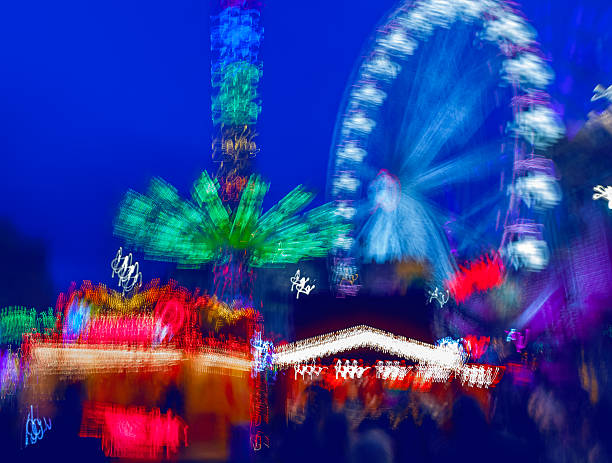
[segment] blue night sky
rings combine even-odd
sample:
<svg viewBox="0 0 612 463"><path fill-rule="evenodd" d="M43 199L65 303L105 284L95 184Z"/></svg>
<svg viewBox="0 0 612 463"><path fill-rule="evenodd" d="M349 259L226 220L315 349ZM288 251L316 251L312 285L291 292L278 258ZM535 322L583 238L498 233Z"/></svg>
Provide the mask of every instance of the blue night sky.
<svg viewBox="0 0 612 463"><path fill-rule="evenodd" d="M68 0L57 2L5 2L1 11L0 138L0 221L23 237L43 243L53 288L49 306L58 292L66 290L71 281L89 280L111 284L110 262L121 242L112 235L112 222L122 195L130 188L143 192L152 176L162 176L185 194L202 169L215 170L210 157L210 98L209 13L207 1L123 1L87 2ZM263 80L263 109L259 125L261 150L255 167L271 184L268 205L301 183L319 192L317 202L323 202L329 149L340 100L360 52L379 21L396 2L389 0L321 0L313 2L268 1L264 9ZM612 9L607 1L523 0L523 11L538 32L541 47L557 76L551 94L570 129L582 123L591 109L590 97L595 84L612 84L610 56L612 32L603 26L612 23ZM161 265L141 261L145 281L161 274ZM29 303L26 287L15 299L14 304Z"/></svg>

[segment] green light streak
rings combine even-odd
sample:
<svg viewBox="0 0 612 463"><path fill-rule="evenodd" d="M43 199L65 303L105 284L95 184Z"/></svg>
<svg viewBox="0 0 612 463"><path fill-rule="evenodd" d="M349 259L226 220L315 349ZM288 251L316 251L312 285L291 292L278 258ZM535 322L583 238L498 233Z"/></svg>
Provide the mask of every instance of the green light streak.
<svg viewBox="0 0 612 463"><path fill-rule="evenodd" d="M17 345L21 344L23 338L23 334L32 333L44 333L55 328L56 318L51 307L45 312L38 313L34 308L28 309L24 307L15 306L11 306L2 309L0 313L0 344L10 344Z"/></svg>

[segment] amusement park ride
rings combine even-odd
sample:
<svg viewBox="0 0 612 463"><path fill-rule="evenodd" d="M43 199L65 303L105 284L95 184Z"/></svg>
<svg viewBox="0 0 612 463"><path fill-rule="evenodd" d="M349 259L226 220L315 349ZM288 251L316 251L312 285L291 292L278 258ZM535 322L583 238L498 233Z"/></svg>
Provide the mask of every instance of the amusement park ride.
<svg viewBox="0 0 612 463"><path fill-rule="evenodd" d="M509 263L532 270L545 267L548 253L537 214L558 202L553 165L536 152L560 137L562 130L542 91L552 77L536 52L533 31L506 3L495 0L427 0L400 3L378 30L349 87L338 120L330 161L328 192L332 202L302 213L314 197L299 186L264 214L261 205L269 186L253 172L252 160L259 154L257 123L262 106L258 90L263 70L260 49L263 32L259 0L221 0L211 18L213 161L218 167L213 177L204 171L194 184L191 199L181 198L173 186L154 178L146 195L131 191L126 194L115 223L115 233L125 241L126 249L142 251L146 259L170 261L189 269L211 263L214 276L213 296L155 280L143 286L138 265L120 249L111 267L124 292L120 293L88 282L60 296L52 320L27 322L19 355L9 353L3 360L2 394L23 383L29 401L50 399L61 382L84 381L90 398L84 407L80 436L100 438L106 456L123 458L200 457L208 452L195 442L205 439L206 417L218 412L213 402L224 393L211 392L211 404L197 408L201 388L225 390L229 407L228 424L249 422L250 449L261 454L272 445L267 430L272 411L267 399L281 376L288 391L314 383L330 388L362 378L380 382L387 389L442 390L453 380L463 388L487 390L499 383L507 366L482 363L490 338L466 333L457 339L448 336L430 344L346 320L346 328L289 343L268 338L263 319L253 302L254 268L330 256L332 291L339 297L354 297L368 282L361 277L364 264L427 260L431 269L430 301L441 310L451 297L458 306L475 294L500 286ZM474 34L497 60L499 72L485 90L495 92L501 76L502 92L512 104L512 118L497 150L511 150L508 172L498 170L495 161L484 175L497 175L494 195L506 198L503 210L495 200L460 217L458 204L443 203L454 183L462 184L481 158L446 143L466 126L449 124L461 103L466 115L481 103L480 93L460 82L446 90L448 105L432 109L431 127L384 128L384 120L405 110L394 105L391 93L414 75L410 59L436 30L450 35L456 25L471 45ZM121 386L140 379L184 385L186 398L183 410L130 405L138 398L123 391L114 395L106 387L115 377ZM473 242L457 248L452 242L474 231L473 241L486 237L492 243L484 257L474 254ZM414 144L401 147L382 146L382 138L412 133ZM297 271L291 283L303 300L314 287ZM365 352L386 357L374 363L338 358ZM468 129L475 135L492 121L487 119ZM16 310L2 317L29 317ZM413 103L423 106L432 103L418 98ZM412 95L432 95L416 88ZM226 425L217 435L227 438ZM445 66L457 57L447 55ZM34 432L41 440L47 431ZM37 441L28 433L29 446ZM477 137L480 144L494 145ZM461 201L474 201L458 194Z"/></svg>

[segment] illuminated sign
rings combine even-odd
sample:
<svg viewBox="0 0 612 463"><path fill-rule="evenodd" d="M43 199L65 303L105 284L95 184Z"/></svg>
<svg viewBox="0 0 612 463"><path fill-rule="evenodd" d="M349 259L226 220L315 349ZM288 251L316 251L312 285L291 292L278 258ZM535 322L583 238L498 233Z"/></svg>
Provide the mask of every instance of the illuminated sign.
<svg viewBox="0 0 612 463"><path fill-rule="evenodd" d="M128 256L122 257L122 248L120 247L111 263L111 268L113 271L111 277L114 277L116 273L119 279L118 286L122 286L123 294L130 291L136 287L140 287L142 284L142 274L139 270L139 262L132 264L132 256L131 252Z"/></svg>
<svg viewBox="0 0 612 463"><path fill-rule="evenodd" d="M309 295L311 291L315 288L315 285L309 285L305 284L310 280L310 278L300 277L300 270L298 269L293 277L289 278L292 284L291 289L291 293L296 288L296 299L299 299L299 295L302 293L303 294Z"/></svg>
<svg viewBox="0 0 612 463"><path fill-rule="evenodd" d="M434 291L428 291L430 297L429 298L428 303L432 303L430 302L435 299L440 305L440 309L441 308L448 302L450 295L448 290L446 290L444 294L444 292L439 290L436 286Z"/></svg>
<svg viewBox="0 0 612 463"><path fill-rule="evenodd" d="M507 333L506 342L514 341L517 351L517 352L521 352L527 345L527 340L529 329L526 330L524 336L518 331L516 329L512 329L509 331L504 331Z"/></svg>
<svg viewBox="0 0 612 463"><path fill-rule="evenodd" d="M27 417L25 431L25 446L32 445L42 439L47 431L51 430L52 426L50 417L47 424L47 419L43 417L42 422L39 417L35 417L33 410L33 406L31 404Z"/></svg>
<svg viewBox="0 0 612 463"><path fill-rule="evenodd" d="M597 192L596 193L592 195L594 200L600 199L602 198L608 201L608 208L612 210L612 186L603 187L602 185L598 185L592 189Z"/></svg>

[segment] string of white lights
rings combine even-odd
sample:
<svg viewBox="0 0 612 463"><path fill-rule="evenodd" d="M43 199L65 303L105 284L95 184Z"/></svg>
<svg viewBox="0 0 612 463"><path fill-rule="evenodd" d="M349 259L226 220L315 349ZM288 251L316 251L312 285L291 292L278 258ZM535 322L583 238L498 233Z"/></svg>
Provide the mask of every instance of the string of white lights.
<svg viewBox="0 0 612 463"><path fill-rule="evenodd" d="M464 363L460 352L451 345L435 346L411 339L395 335L363 325L350 328L276 347L274 358L274 364L279 368L284 369L296 364L308 363L317 359L353 349L362 348L370 348L388 354L419 362L443 366L452 370L459 369Z"/></svg>

